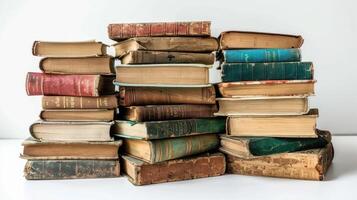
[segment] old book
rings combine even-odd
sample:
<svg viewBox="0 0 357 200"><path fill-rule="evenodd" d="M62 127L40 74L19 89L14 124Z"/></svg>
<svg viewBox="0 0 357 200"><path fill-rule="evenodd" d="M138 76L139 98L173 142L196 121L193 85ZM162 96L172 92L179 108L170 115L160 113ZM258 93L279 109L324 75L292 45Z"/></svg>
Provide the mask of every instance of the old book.
<svg viewBox="0 0 357 200"><path fill-rule="evenodd" d="M135 106L146 105L175 104L216 104L216 95L215 90L213 86L203 87L131 87L123 86L119 88L119 104L122 106Z"/></svg>
<svg viewBox="0 0 357 200"><path fill-rule="evenodd" d="M232 31L228 31L226 32L222 32L219 37L220 45L220 49L229 49L252 48L298 48L302 46L304 39L299 35L290 35L284 34L268 33L254 32Z"/></svg>
<svg viewBox="0 0 357 200"><path fill-rule="evenodd" d="M40 119L41 119L45 121L110 121L114 120L115 112L114 108L110 110L108 109L49 109L41 111L40 115Z"/></svg>
<svg viewBox="0 0 357 200"><path fill-rule="evenodd" d="M216 149L219 144L219 140L216 134L206 134L202 135L197 135L184 137L172 138L157 140L150 140L128 139L123 139L123 146L124 152L146 162L151 163L155 163L175 159L197 154L205 152Z"/></svg>
<svg viewBox="0 0 357 200"><path fill-rule="evenodd" d="M227 118L227 135L236 136L251 136L274 137L291 137L300 138L317 137L316 130L316 123L318 115L318 109L311 109L308 114L302 115L288 115L284 116L280 115L261 115L251 116L247 115L235 116L231 116Z"/></svg>
<svg viewBox="0 0 357 200"><path fill-rule="evenodd" d="M215 113L215 115L220 116L243 115L301 115L307 113L309 109L307 96L277 96L273 97L248 97L226 98L217 98L219 109L218 113Z"/></svg>
<svg viewBox="0 0 357 200"><path fill-rule="evenodd" d="M294 62L299 61L301 60L301 56L300 49L296 48L284 49L273 49L269 48L271 49L235 49L223 50L222 53L223 58L222 59L223 62L232 63L250 63L271 62Z"/></svg>
<svg viewBox="0 0 357 200"><path fill-rule="evenodd" d="M271 80L269 81L245 81L237 82L219 83L217 84L220 95L227 98L235 97L254 96L303 96L301 95L308 96L315 94L314 87L316 80Z"/></svg>
<svg viewBox="0 0 357 200"><path fill-rule="evenodd" d="M226 167L225 155L219 153L207 154L209 153L195 156L178 159L152 164L147 163L133 157L129 156L122 156L123 171L128 177L129 181L135 185L143 185L176 181L186 180L193 179L224 175Z"/></svg>
<svg viewBox="0 0 357 200"><path fill-rule="evenodd" d="M331 142L331 135L329 131L320 130L316 130L318 137L316 138L287 138L265 137L245 137L233 136L221 135L221 145L220 150L223 152L231 152L235 156L248 159L249 158L253 158L258 156L262 156L280 153L293 152L324 147Z"/></svg>
<svg viewBox="0 0 357 200"><path fill-rule="evenodd" d="M118 106L118 100L116 96L114 95L106 95L108 96L92 97L87 97L65 96L43 96L42 99L42 108L45 109L116 109Z"/></svg>
<svg viewBox="0 0 357 200"><path fill-rule="evenodd" d="M201 134L216 133L223 133L225 130L225 118L203 118L199 119L187 119L175 120L159 121L137 122L118 120L116 120L113 129L113 134L117 136L124 137L146 139L146 140L157 139L195 135Z"/></svg>
<svg viewBox="0 0 357 200"><path fill-rule="evenodd" d="M224 63L221 65L222 71L222 82L254 81L267 80L313 80L314 70L312 62L276 62L274 63Z"/></svg>
<svg viewBox="0 0 357 200"><path fill-rule="evenodd" d="M38 121L33 123L30 128L30 132L33 138L40 140L49 141L55 140L68 141L111 141L112 139L110 135L110 129L113 123L111 122L54 122Z"/></svg>
<svg viewBox="0 0 357 200"><path fill-rule="evenodd" d="M64 179L74 179L97 178L111 178L120 176L120 164L118 160L27 160L24 170L24 177L29 180L41 180Z"/></svg>
<svg viewBox="0 0 357 200"><path fill-rule="evenodd" d="M40 62L39 66L41 70L45 73L68 74L87 74L85 75L94 74L115 74L114 63L113 58L106 56L102 56L100 57L71 57L61 58L51 57L43 58Z"/></svg>
<svg viewBox="0 0 357 200"><path fill-rule="evenodd" d="M204 105L183 104L179 105L155 105L141 106L119 107L119 114L122 119L127 120L140 122L147 121L157 121L179 119L201 118L205 118L214 117L213 113L217 112L218 110L216 105Z"/></svg>
<svg viewBox="0 0 357 200"><path fill-rule="evenodd" d="M215 62L215 57L213 53L200 53L182 52L178 52L156 51L145 51L139 50L141 51L132 51L125 55L121 57L121 63L124 64L155 64L178 63L197 63L211 65Z"/></svg>
<svg viewBox="0 0 357 200"><path fill-rule="evenodd" d="M228 154L227 155L227 173L247 175L262 176L276 177L285 178L302 179L311 180L323 180L326 173L329 167L332 162L334 155L334 151L331 143L326 146L327 147L322 148L296 152L291 153L273 154L275 155L264 156L248 159L241 158Z"/></svg>
<svg viewBox="0 0 357 200"><path fill-rule="evenodd" d="M137 38L132 38L125 40L113 45L115 49L115 53L116 57L121 57L126 54L132 51L136 51L140 50L151 51L188 52L203 52L210 53L214 51L218 50L218 43L216 38L212 37L135 37Z"/></svg>
<svg viewBox="0 0 357 200"><path fill-rule="evenodd" d="M74 75L52 74L48 74L32 72L28 72L26 80L26 90L28 95L50 95L73 96L94 96L114 94L115 88L113 84L114 76L88 75Z"/></svg>
<svg viewBox="0 0 357 200"><path fill-rule="evenodd" d="M25 159L88 159L118 159L118 152L119 148L122 143L121 140L106 142L95 142L73 141L37 141L31 138L27 138L22 144L23 148L23 152L21 157Z"/></svg>
<svg viewBox="0 0 357 200"><path fill-rule="evenodd" d="M48 57L82 57L97 56L101 56L106 55L106 50L107 46L103 43L92 40L92 41L70 42L63 42L41 41L35 41L33 45L32 51L33 55L37 56Z"/></svg>
<svg viewBox="0 0 357 200"><path fill-rule="evenodd" d="M150 36L148 37L157 36L210 36L211 32L210 28L211 22L207 21L192 21L190 22L165 22L143 23L125 23L109 24L108 29L108 34L110 39L117 40L119 41L125 39L135 37L143 37Z"/></svg>

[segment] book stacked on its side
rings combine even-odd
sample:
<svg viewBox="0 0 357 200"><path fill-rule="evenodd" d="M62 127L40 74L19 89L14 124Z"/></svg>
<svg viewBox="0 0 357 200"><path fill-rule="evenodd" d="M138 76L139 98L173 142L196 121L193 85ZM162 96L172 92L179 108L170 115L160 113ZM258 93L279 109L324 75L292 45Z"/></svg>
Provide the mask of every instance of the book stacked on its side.
<svg viewBox="0 0 357 200"><path fill-rule="evenodd" d="M225 158L223 154L214 152L218 147L219 140L216 134L225 131L225 119L214 117L213 113L217 111L215 99L215 88L209 84L209 69L215 61L214 51L218 50L218 43L216 39L210 36L210 22L172 22L165 23L110 24L108 28L109 37L119 42L114 45L117 56L122 63L116 67L116 83L119 87L119 120L115 121L114 129L115 135L123 139L123 151L125 155L122 156L123 170L133 184L140 185L222 175L225 171Z"/></svg>
<svg viewBox="0 0 357 200"><path fill-rule="evenodd" d="M114 141L109 133L115 116L117 105L117 100L112 82L115 78L114 72L113 58L106 55L106 46L99 42L92 41L84 42L46 42L36 41L33 46L33 55L44 57L39 64L43 73L28 72L26 82L27 95L42 95L42 106L43 110L40 114L41 119L30 126L31 137L23 142L24 147L22 157L28 159L24 171L26 179L59 179L82 178L99 178L120 176L120 167L118 155L118 151L121 141Z"/></svg>
<svg viewBox="0 0 357 200"><path fill-rule="evenodd" d="M308 102L308 96L314 94L314 87L315 81L313 77L314 73L312 62L301 62L301 55L300 50L303 40L301 36L248 32L231 31L220 33L220 52L217 57L221 60L222 82L217 85L221 97L218 98L219 110L215 115L228 116L226 135L222 136L220 150L227 154L227 169L228 173L317 180L322 180L333 158L333 150L330 132L316 129L316 119L318 115L318 109L309 109Z"/></svg>

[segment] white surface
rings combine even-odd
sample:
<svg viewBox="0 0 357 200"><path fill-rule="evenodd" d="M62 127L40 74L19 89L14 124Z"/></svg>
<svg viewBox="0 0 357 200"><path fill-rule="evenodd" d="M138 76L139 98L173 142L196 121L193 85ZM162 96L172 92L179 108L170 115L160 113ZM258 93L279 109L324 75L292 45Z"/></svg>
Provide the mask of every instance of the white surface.
<svg viewBox="0 0 357 200"><path fill-rule="evenodd" d="M31 56L31 48L34 40L63 40L67 41L95 39L111 44L115 43L107 38L107 24L115 22L141 22L164 21L212 20L212 36L218 36L220 32L228 30L238 30L272 32L292 34L300 34L306 39L302 49L303 61L314 61L317 83L317 96L312 98L312 106L320 108L320 117L318 126L323 129L328 129L335 133L356 133L355 119L357 118L357 91L355 87L357 83L355 76L357 69L355 65L357 38L357 13L355 9L357 5L357 1L351 0L223 0L216 1L210 0L109 0L105 1L67 0L54 1L42 0L31 1L21 0L0 0L0 65L3 71L0 80L0 90L2 95L0 99L0 138L23 138L28 136L28 126L37 119L40 109L40 97L27 97L25 93L25 77L27 71L39 71L38 66L39 58ZM216 83L219 79L218 71L212 70L211 80Z"/></svg>
<svg viewBox="0 0 357 200"><path fill-rule="evenodd" d="M143 199L167 200L200 199L206 200L235 199L255 199L294 200L341 199L345 200L352 199L356 199L355 189L357 181L357 164L356 159L357 145L356 147L357 137L353 136L334 136L333 141L335 149L335 159L327 174L327 180L321 182L317 181L309 181L235 175L227 175L216 177L144 186L134 186L123 177L108 179L66 180L50 181L26 181L22 176L23 168L25 161L18 158L20 151L20 140L0 140L0 156L1 160L0 171L0 200L20 200L27 199L42 200L100 199L122 199L126 200Z"/></svg>

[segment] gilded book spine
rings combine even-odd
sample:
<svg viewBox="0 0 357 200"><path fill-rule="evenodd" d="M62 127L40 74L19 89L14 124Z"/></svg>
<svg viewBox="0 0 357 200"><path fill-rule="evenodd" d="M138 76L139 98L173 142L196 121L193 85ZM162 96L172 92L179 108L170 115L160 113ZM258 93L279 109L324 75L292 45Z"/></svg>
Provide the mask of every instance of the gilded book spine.
<svg viewBox="0 0 357 200"><path fill-rule="evenodd" d="M115 95L107 95L109 96L91 97L86 97L64 96L43 96L42 99L42 108L45 109L114 109L118 107L118 101Z"/></svg>

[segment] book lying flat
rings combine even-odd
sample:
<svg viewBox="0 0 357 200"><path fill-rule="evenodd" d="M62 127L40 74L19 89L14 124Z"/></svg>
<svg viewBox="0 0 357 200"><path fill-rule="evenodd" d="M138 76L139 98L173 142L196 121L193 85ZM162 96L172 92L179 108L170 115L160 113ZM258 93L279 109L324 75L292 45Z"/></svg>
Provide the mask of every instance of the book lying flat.
<svg viewBox="0 0 357 200"><path fill-rule="evenodd" d="M112 109L111 110L105 109L49 109L41 111L40 115L40 119L44 120L45 121L105 121L110 122L108 121L113 121L115 116L116 110Z"/></svg>
<svg viewBox="0 0 357 200"><path fill-rule="evenodd" d="M235 49L223 50L221 55L222 57L221 61L223 62L232 63L258 63L263 62L261 63L268 62L294 62L301 61L301 54L300 49L296 48L285 49L273 48L267 49Z"/></svg>
<svg viewBox="0 0 357 200"><path fill-rule="evenodd" d="M105 96L106 95L97 97L67 96L43 96L42 99L42 108L45 109L116 109L118 106L118 100L116 96L114 95L109 95Z"/></svg>

